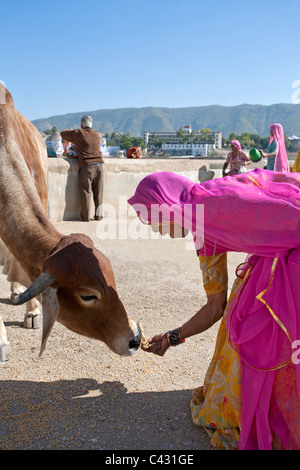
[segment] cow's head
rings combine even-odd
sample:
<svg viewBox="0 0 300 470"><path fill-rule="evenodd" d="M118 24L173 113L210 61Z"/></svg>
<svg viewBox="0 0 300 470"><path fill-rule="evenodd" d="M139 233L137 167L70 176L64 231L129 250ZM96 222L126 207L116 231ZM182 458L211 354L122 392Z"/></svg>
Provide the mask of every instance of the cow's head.
<svg viewBox="0 0 300 470"><path fill-rule="evenodd" d="M63 238L45 262L43 272L24 293L15 300L14 304L19 305L42 293L43 319L43 331L41 353L44 349L52 328L56 320L63 324L69 329L79 334L102 341L113 351L120 355L130 355L138 349L141 339L141 332L137 324L129 319L117 292L113 271L110 261L96 248L90 238L81 234L74 234Z"/></svg>

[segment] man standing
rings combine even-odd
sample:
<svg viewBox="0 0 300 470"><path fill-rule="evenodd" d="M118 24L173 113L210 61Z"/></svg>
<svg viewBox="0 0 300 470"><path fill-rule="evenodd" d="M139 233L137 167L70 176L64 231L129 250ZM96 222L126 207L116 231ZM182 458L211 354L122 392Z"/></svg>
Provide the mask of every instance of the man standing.
<svg viewBox="0 0 300 470"><path fill-rule="evenodd" d="M76 147L78 156L79 168L79 187L81 206L81 220L85 221L89 221L90 217L90 199L92 193L95 206L95 220L100 220L103 218L102 213L103 191L103 172L102 165L104 162L100 150L100 137L97 131L92 129L92 118L89 116L83 116L81 120L81 129L71 130L65 130L60 133L62 138L67 141L72 142Z"/></svg>

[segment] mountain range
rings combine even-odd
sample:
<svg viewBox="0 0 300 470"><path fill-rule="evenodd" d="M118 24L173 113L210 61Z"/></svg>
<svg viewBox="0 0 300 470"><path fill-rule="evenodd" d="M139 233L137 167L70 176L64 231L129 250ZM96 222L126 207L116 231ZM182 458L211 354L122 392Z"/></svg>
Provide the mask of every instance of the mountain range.
<svg viewBox="0 0 300 470"><path fill-rule="evenodd" d="M270 124L278 122L282 124L286 135L291 136L295 135L300 136L300 104L275 104L270 106L242 104L237 106L225 106L215 105L198 107L176 108L153 107L108 109L71 113L43 118L32 121L35 126L41 131L51 129L54 125L59 132L64 129L80 127L80 120L83 115L87 114L93 117L93 128L103 133L122 132L126 133L133 137L142 137L145 131L175 131L187 125L191 125L194 131L204 128L209 128L213 131L221 131L224 137L228 137L231 131L239 135L244 132L265 136L269 135Z"/></svg>

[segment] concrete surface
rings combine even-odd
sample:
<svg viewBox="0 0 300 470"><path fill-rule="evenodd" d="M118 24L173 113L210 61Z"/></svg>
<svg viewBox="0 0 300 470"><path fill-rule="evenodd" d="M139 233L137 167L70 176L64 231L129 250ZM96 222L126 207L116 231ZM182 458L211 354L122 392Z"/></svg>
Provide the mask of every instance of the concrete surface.
<svg viewBox="0 0 300 470"><path fill-rule="evenodd" d="M5 324L12 351L10 360L0 364L0 450L7 450L68 450L133 450L137 449L182 450L209 450L208 437L205 431L195 427L191 420L189 406L192 389L203 384L205 373L213 353L218 324L206 332L187 340L185 344L168 350L163 358L139 350L133 357L120 357L111 352L104 344L72 333L57 322L42 357L38 357L41 339L41 330L27 330L23 328L24 306L14 307L9 302L9 285L0 274L0 314ZM156 239L121 239L109 237L108 221L83 223L77 222L59 222L54 225L64 234L83 232L90 236L101 251L112 261L119 294L130 316L141 323L147 337L177 327L197 312L206 301L198 260L193 250L187 250L186 240L172 240L168 237ZM229 254L230 286L233 282L235 268L244 258L244 254Z"/></svg>

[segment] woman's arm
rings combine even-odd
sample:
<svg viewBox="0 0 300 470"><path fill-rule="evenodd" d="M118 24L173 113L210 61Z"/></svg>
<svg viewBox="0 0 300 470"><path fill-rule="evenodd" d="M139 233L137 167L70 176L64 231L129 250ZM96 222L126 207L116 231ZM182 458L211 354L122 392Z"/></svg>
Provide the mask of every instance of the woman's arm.
<svg viewBox="0 0 300 470"><path fill-rule="evenodd" d="M228 162L226 160L223 166L222 173L223 176L226 176L225 170L226 170L228 166Z"/></svg>
<svg viewBox="0 0 300 470"><path fill-rule="evenodd" d="M196 335L205 331L215 324L216 322L220 320L223 315L224 310L226 306L227 300L227 291L222 291L214 295L209 296L206 304L189 320L180 327L181 336L183 340L184 339Z"/></svg>
<svg viewBox="0 0 300 470"><path fill-rule="evenodd" d="M262 150L259 150L259 151L261 154L263 158L269 158L276 157L277 153L278 152L273 152L269 154L265 154Z"/></svg>
<svg viewBox="0 0 300 470"><path fill-rule="evenodd" d="M180 335L183 341L184 340L189 337L196 335L205 331L208 329L222 317L227 301L227 291L222 291L214 295L209 296L206 304L190 319L179 328ZM142 348L145 350L161 356L163 356L170 346L168 339L168 333L166 332L162 334L156 335L147 342L151 345L147 348Z"/></svg>

